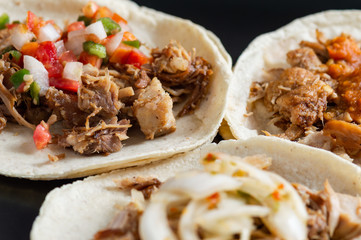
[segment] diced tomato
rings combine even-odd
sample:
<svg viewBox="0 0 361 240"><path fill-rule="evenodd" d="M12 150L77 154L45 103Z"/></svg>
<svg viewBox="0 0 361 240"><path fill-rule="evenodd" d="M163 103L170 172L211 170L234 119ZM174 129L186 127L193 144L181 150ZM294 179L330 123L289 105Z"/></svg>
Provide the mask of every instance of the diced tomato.
<svg viewBox="0 0 361 240"><path fill-rule="evenodd" d="M20 50L23 55L27 55L32 56L34 57L39 46L40 45L36 42L27 42L29 43L25 43L21 49L22 50Z"/></svg>
<svg viewBox="0 0 361 240"><path fill-rule="evenodd" d="M49 76L49 78L52 77L59 77L62 75L63 67L61 63L59 61L57 57L57 51L55 46L53 42L49 41L44 42L40 43L35 55L36 59L43 63L44 66L48 72Z"/></svg>
<svg viewBox="0 0 361 240"><path fill-rule="evenodd" d="M54 86L55 88L72 92L77 92L78 89L80 85L81 84L77 81L68 79L52 77L50 78L49 79L49 84L50 86Z"/></svg>
<svg viewBox="0 0 361 240"><path fill-rule="evenodd" d="M16 87L16 92L21 93L25 92L24 91L24 90L26 83L24 82L23 81L17 89Z"/></svg>
<svg viewBox="0 0 361 240"><path fill-rule="evenodd" d="M68 24L67 31L69 32L79 30L86 28L85 27L84 21L77 21L79 22L75 22L69 25Z"/></svg>
<svg viewBox="0 0 361 240"><path fill-rule="evenodd" d="M6 24L6 26L9 30L17 26L19 23L13 23L9 24Z"/></svg>
<svg viewBox="0 0 361 240"><path fill-rule="evenodd" d="M100 68L100 67L102 63L102 59L94 55L92 55L84 51L80 54L79 58L79 62L82 62L84 65L89 63L94 66L98 68Z"/></svg>
<svg viewBox="0 0 361 240"><path fill-rule="evenodd" d="M128 60L127 58L126 64L131 64L139 68L144 64L146 64L149 60L143 53L136 49L134 49L129 55Z"/></svg>
<svg viewBox="0 0 361 240"><path fill-rule="evenodd" d="M82 11L85 17L89 18L93 18L99 8L99 7L95 2L91 1L89 1L82 9Z"/></svg>
<svg viewBox="0 0 361 240"><path fill-rule="evenodd" d="M109 60L111 63L115 63L126 64L128 58L130 54L133 50L133 47L127 45L122 43L120 43L119 47L115 50L113 54L110 58Z"/></svg>
<svg viewBox="0 0 361 240"><path fill-rule="evenodd" d="M31 31L32 31L37 37L40 29L40 28L46 25L46 22L42 20L43 19L37 16L33 13L30 11L28 11L26 22L26 24L27 28Z"/></svg>
<svg viewBox="0 0 361 240"><path fill-rule="evenodd" d="M138 39L130 32L126 31L127 32L124 32L123 36L122 41L134 41Z"/></svg>
<svg viewBox="0 0 361 240"><path fill-rule="evenodd" d="M119 15L116 13L115 12L111 18L113 18L111 19L118 23L128 24L127 23L127 21Z"/></svg>
<svg viewBox="0 0 361 240"><path fill-rule="evenodd" d="M75 54L71 51L67 51L63 53L62 53L59 58L60 63L64 66L66 63L67 62L76 62L77 60L77 58Z"/></svg>
<svg viewBox="0 0 361 240"><path fill-rule="evenodd" d="M33 135L33 139L37 149L40 149L38 150L45 148L50 141L51 139L51 135L49 129L49 127L43 120L36 128Z"/></svg>

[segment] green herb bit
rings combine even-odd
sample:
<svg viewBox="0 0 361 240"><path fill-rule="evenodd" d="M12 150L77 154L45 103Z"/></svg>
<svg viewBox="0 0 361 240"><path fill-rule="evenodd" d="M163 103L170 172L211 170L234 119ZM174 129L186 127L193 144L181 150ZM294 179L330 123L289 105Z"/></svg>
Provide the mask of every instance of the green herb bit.
<svg viewBox="0 0 361 240"><path fill-rule="evenodd" d="M106 17L98 19L98 21L101 21L103 25L104 29L108 36L116 33L117 32L121 31L121 28L119 24L114 21L110 18L109 17Z"/></svg>
<svg viewBox="0 0 361 240"><path fill-rule="evenodd" d="M39 103L39 98L40 86L34 81L33 81L30 86L30 94L33 100L33 103L36 105L40 104Z"/></svg>
<svg viewBox="0 0 361 240"><path fill-rule="evenodd" d="M13 74L10 78L10 80L16 89L23 83L24 79L24 75L30 74L30 71L26 69L22 69Z"/></svg>
<svg viewBox="0 0 361 240"><path fill-rule="evenodd" d="M10 23L9 22L9 18L8 14L4 13L0 16L0 29L4 29L6 28L6 24Z"/></svg>
<svg viewBox="0 0 361 240"><path fill-rule="evenodd" d="M86 26L90 25L92 21L92 19L84 16L79 16L77 20L78 21L83 21L85 25Z"/></svg>
<svg viewBox="0 0 361 240"><path fill-rule="evenodd" d="M106 56L106 47L100 44L98 44L92 41L87 41L83 43L83 47L84 51L85 51L92 55L98 56L100 58L105 58Z"/></svg>
<svg viewBox="0 0 361 240"><path fill-rule="evenodd" d="M137 48L141 47L140 46L140 44L139 40L136 40L132 41L123 41L124 44Z"/></svg>

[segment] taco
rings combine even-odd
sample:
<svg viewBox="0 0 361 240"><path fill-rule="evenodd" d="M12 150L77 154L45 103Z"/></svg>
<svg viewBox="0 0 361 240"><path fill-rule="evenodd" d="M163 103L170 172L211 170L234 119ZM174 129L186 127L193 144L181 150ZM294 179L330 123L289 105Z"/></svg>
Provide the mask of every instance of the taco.
<svg viewBox="0 0 361 240"><path fill-rule="evenodd" d="M361 91L360 84L360 68L361 52L359 44L361 38L359 26L361 11L327 11L298 19L276 31L262 35L255 39L241 55L234 69L235 74L229 97L229 104L227 108L226 119L235 138L245 138L259 134L273 135L331 151L350 160L359 158L360 149L360 108L359 99Z"/></svg>
<svg viewBox="0 0 361 240"><path fill-rule="evenodd" d="M49 193L32 228L31 239L113 239L124 239L152 239L203 239L207 238L226 239L258 239L306 239L318 239L331 236L335 239L351 239L361 233L361 218L356 214L360 199L357 195L361 193L360 169L346 160L340 159L330 152L325 153L288 141L258 136L246 140L233 140L223 141L218 144L208 144L190 152L146 166L122 170L85 179L56 189ZM331 167L326 170L323 166L330 162ZM203 167L199 160L202 156ZM350 208L345 212L346 205ZM297 182L292 186L290 182Z"/></svg>
<svg viewBox="0 0 361 240"><path fill-rule="evenodd" d="M110 1L88 2L80 0L74 1L36 1L1 1L3 14L0 18L1 36L1 80L0 88L1 106L1 130L0 138L5 144L1 144L0 173L9 176L36 179L49 179L79 177L111 170L117 168L142 164L190 150L213 139L224 114L226 92L231 74L231 60L218 39L210 32L188 21L136 5L127 1Z"/></svg>

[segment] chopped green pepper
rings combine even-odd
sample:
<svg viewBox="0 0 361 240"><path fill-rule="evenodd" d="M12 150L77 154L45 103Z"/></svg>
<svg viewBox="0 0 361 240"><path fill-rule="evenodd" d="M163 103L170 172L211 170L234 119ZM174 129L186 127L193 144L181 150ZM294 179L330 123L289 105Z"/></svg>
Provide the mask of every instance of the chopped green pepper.
<svg viewBox="0 0 361 240"><path fill-rule="evenodd" d="M140 46L140 44L139 40L136 40L132 41L123 41L124 44L137 48L141 47Z"/></svg>
<svg viewBox="0 0 361 240"><path fill-rule="evenodd" d="M77 20L78 21L83 21L85 25L86 26L90 25L92 21L92 19L84 16L79 16Z"/></svg>
<svg viewBox="0 0 361 240"><path fill-rule="evenodd" d="M22 69L13 74L10 78L10 80L16 89L23 83L24 79L23 80L24 76L25 75L30 74L30 71L26 69Z"/></svg>
<svg viewBox="0 0 361 240"><path fill-rule="evenodd" d="M22 55L19 51L15 50L11 50L8 52L9 54L12 58L13 60L14 58L15 62L19 62L20 59Z"/></svg>
<svg viewBox="0 0 361 240"><path fill-rule="evenodd" d="M106 17L98 19L98 21L101 21L103 25L104 29L108 36L116 33L117 32L121 31L121 28L119 24L114 21L110 18L109 17Z"/></svg>
<svg viewBox="0 0 361 240"><path fill-rule="evenodd" d="M4 29L6 28L6 24L10 23L9 22L9 18L8 14L4 13L0 16L0 29Z"/></svg>
<svg viewBox="0 0 361 240"><path fill-rule="evenodd" d="M84 51L85 51L92 55L98 56L100 58L105 58L106 56L106 47L100 44L98 44L92 41L87 41L83 43L83 47Z"/></svg>
<svg viewBox="0 0 361 240"><path fill-rule="evenodd" d="M40 86L35 81L31 83L30 88L30 94L33 100L33 103L36 105L40 104L39 103L39 98Z"/></svg>
<svg viewBox="0 0 361 240"><path fill-rule="evenodd" d="M16 20L11 23L13 24L20 24L21 22L17 20Z"/></svg>

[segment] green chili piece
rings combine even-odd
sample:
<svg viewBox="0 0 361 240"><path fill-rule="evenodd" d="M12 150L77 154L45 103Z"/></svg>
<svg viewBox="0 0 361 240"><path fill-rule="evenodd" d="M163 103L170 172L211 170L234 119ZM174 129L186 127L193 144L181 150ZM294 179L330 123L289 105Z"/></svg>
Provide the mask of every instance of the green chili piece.
<svg viewBox="0 0 361 240"><path fill-rule="evenodd" d="M83 43L83 47L84 51L85 51L92 55L98 56L100 58L105 58L106 56L106 47L100 44L98 44L92 41L87 41Z"/></svg>
<svg viewBox="0 0 361 240"><path fill-rule="evenodd" d="M85 25L86 26L90 25L92 21L92 19L84 16L79 16L77 20L78 21L83 21Z"/></svg>
<svg viewBox="0 0 361 240"><path fill-rule="evenodd" d="M124 44L137 48L141 47L140 46L140 44L139 40L136 40L132 41L123 41Z"/></svg>
<svg viewBox="0 0 361 240"><path fill-rule="evenodd" d="M39 103L39 98L40 86L35 81L31 83L30 88L30 94L33 100L33 103L36 105L40 104Z"/></svg>
<svg viewBox="0 0 361 240"><path fill-rule="evenodd" d="M19 61L22 55L19 51L15 50L10 50L9 53L10 57L11 55L13 59L17 62Z"/></svg>
<svg viewBox="0 0 361 240"><path fill-rule="evenodd" d="M23 81L24 75L30 74L29 70L25 69L22 69L13 74L10 78L10 80L16 89L22 84L24 80Z"/></svg>
<svg viewBox="0 0 361 240"><path fill-rule="evenodd" d="M101 21L103 25L104 29L108 36L116 33L117 32L121 31L121 28L119 24L114 21L110 18L109 17L106 17L98 19L98 21Z"/></svg>
<svg viewBox="0 0 361 240"><path fill-rule="evenodd" d="M0 29L4 29L6 28L6 24L10 23L9 22L9 18L8 14L4 13L0 16Z"/></svg>

